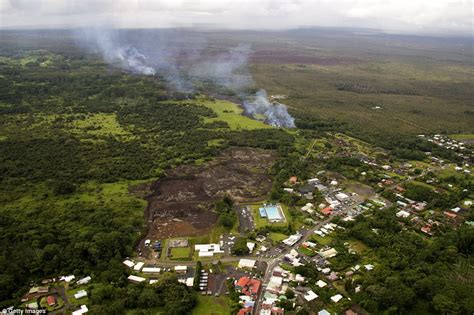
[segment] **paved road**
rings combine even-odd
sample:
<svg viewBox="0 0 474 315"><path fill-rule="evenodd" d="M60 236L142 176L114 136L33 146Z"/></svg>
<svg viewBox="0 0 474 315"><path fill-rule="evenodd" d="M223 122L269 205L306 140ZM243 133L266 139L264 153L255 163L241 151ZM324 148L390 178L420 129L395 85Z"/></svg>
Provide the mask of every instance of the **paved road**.
<svg viewBox="0 0 474 315"><path fill-rule="evenodd" d="M261 309L263 300L262 295L270 280L272 273L273 269L279 264L285 255L289 253L293 249L298 248L303 242L307 241L310 236L314 234L314 232L332 220L333 216L329 216L329 217L315 225L314 227L306 231L306 232L299 241L292 246L285 249L281 254L274 258L270 259L268 263L265 275L262 281L262 288L257 299L256 305L254 309L254 314L259 314Z"/></svg>
<svg viewBox="0 0 474 315"><path fill-rule="evenodd" d="M213 261L225 263L237 262L241 259L250 259L268 263L277 258L258 257L252 256L226 256L228 257L217 258L214 260L201 260L204 264L213 262ZM159 267L173 267L178 265L185 266L195 266L197 261L157 261L153 259L136 259L151 265L155 265Z"/></svg>

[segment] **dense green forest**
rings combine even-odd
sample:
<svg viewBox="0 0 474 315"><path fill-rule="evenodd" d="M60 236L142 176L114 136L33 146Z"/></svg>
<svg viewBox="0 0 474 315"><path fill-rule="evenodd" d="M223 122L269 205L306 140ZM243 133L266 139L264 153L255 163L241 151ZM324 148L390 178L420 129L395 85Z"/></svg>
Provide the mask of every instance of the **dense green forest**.
<svg viewBox="0 0 474 315"><path fill-rule="evenodd" d="M371 217L359 216L355 222L347 225L347 234L360 240L372 248L374 254L378 260L377 269L361 279L346 284L346 288L353 290L358 284L362 285L363 290L355 296L360 305L369 311L376 312L386 309L390 309L397 312L421 314L425 312L470 314L474 311L473 297L472 293L474 289L472 281L472 255L474 251L474 229L464 226L457 230L451 230L439 236L429 240L411 231L404 230L402 226L396 222L393 208L382 211L378 211Z"/></svg>

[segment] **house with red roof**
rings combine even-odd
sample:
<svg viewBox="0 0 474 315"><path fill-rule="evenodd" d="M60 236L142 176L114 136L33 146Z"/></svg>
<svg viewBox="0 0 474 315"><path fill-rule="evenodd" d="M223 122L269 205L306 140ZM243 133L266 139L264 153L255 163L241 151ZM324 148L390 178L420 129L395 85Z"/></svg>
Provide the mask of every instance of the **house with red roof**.
<svg viewBox="0 0 474 315"><path fill-rule="evenodd" d="M322 212L325 216L326 214L327 216L332 214L333 208L331 207L325 207L327 208L323 208L321 211L321 214Z"/></svg>
<svg viewBox="0 0 474 315"><path fill-rule="evenodd" d="M240 309L238 313L236 314L241 315L251 315L253 310L253 308L251 307L248 307Z"/></svg>
<svg viewBox="0 0 474 315"><path fill-rule="evenodd" d="M259 292L261 285L261 281L256 279L250 278L246 276L242 276L239 280L236 281L235 286L237 291L239 291L248 296L256 297Z"/></svg>
<svg viewBox="0 0 474 315"><path fill-rule="evenodd" d="M251 278L244 276L239 279L238 279L236 283L235 282L236 289L241 290L245 287L246 287Z"/></svg>
<svg viewBox="0 0 474 315"><path fill-rule="evenodd" d="M424 233L431 236L432 234L431 230L431 226L432 225L428 224L424 226L420 229L423 233Z"/></svg>
<svg viewBox="0 0 474 315"><path fill-rule="evenodd" d="M271 312L272 315L283 315L284 313L284 309L279 307L272 307Z"/></svg>
<svg viewBox="0 0 474 315"><path fill-rule="evenodd" d="M47 297L47 302L49 306L53 306L56 305L56 300L54 296L52 295L51 295Z"/></svg>
<svg viewBox="0 0 474 315"><path fill-rule="evenodd" d="M457 216L458 215L452 212L445 211L444 214L450 218L455 219Z"/></svg>

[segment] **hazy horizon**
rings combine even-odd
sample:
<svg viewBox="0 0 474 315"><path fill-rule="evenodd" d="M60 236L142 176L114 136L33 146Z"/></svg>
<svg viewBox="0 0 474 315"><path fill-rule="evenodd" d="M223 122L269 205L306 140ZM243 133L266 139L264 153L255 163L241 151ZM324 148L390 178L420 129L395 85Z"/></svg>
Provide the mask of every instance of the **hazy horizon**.
<svg viewBox="0 0 474 315"><path fill-rule="evenodd" d="M319 27L353 29L367 29L388 33L422 35L472 35L472 1L430 1L426 0L400 1L389 0L382 2L374 0L363 0L353 1L343 0L329 1L325 0L317 1L291 0L292 1L267 0L254 3L250 0L240 1L215 1L211 0L199 1L172 1L168 0L148 1L114 1L110 0L94 1L64 1L50 0L28 1L0 0L0 29L65 29L89 27L105 27L125 29L153 29L180 28L206 30L284 30Z"/></svg>

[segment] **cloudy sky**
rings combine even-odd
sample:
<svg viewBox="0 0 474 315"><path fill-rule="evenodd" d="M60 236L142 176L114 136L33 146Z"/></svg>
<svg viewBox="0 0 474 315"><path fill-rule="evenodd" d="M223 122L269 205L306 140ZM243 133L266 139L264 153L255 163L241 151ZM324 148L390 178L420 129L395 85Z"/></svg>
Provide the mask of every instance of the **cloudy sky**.
<svg viewBox="0 0 474 315"><path fill-rule="evenodd" d="M473 0L238 0L234 1L230 0L0 0L0 27L74 27L109 24L118 27L132 28L183 27L197 26L236 29L281 29L312 26L359 27L373 28L389 31L416 33L448 33L473 34Z"/></svg>

